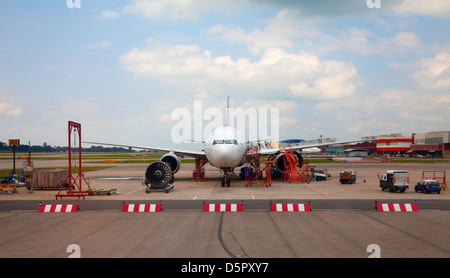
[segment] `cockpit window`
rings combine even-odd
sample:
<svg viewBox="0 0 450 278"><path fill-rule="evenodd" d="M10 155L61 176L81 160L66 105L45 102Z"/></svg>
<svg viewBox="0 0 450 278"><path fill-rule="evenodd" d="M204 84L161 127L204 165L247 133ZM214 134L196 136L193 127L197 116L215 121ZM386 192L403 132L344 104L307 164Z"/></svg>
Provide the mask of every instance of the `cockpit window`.
<svg viewBox="0 0 450 278"><path fill-rule="evenodd" d="M214 140L212 144L214 145L219 144L232 144L237 145L238 143L236 139L231 139L233 140Z"/></svg>
<svg viewBox="0 0 450 278"><path fill-rule="evenodd" d="M224 140L214 140L213 143L213 145L220 144L224 144Z"/></svg>

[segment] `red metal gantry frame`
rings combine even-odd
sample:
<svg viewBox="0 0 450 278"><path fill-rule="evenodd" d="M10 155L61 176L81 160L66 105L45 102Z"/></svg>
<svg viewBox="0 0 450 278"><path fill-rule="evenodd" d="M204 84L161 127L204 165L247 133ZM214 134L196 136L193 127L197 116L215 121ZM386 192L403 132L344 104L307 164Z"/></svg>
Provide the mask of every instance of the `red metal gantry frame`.
<svg viewBox="0 0 450 278"><path fill-rule="evenodd" d="M299 168L297 158L291 148L289 151L285 150L282 150L285 168L282 176L281 180L292 182L308 182L311 178L310 174L311 168L308 163L303 163Z"/></svg>
<svg viewBox="0 0 450 278"><path fill-rule="evenodd" d="M422 171L422 180L429 179L438 181L439 185L440 185L441 189L445 190L448 187L446 181L446 171ZM434 173L432 174L434 175L430 176L425 173ZM441 174L441 176L436 176L437 172Z"/></svg>
<svg viewBox="0 0 450 278"><path fill-rule="evenodd" d="M64 182L61 187L59 192L55 195L56 199L66 197L81 197L85 198L85 196L93 193L82 171L82 159L81 152L82 154L81 141L81 124L70 121L68 123L68 150L69 158L68 156L69 164L69 174ZM72 131L77 131L79 140L79 154L78 173L76 177L72 174L72 161L71 152L72 146L71 137ZM82 186L83 180L89 189L86 191L82 191ZM67 193L65 195L60 193L65 189L67 189Z"/></svg>

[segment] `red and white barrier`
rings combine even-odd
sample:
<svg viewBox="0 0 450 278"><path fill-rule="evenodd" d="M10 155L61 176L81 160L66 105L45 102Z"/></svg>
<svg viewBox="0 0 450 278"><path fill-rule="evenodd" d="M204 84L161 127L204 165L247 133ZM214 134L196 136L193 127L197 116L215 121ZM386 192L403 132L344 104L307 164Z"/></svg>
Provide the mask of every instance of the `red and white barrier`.
<svg viewBox="0 0 450 278"><path fill-rule="evenodd" d="M378 204L377 202L376 207L378 211L387 212L414 212L418 211L418 209L417 204L400 204L396 203L392 204L390 203L386 203Z"/></svg>
<svg viewBox="0 0 450 278"><path fill-rule="evenodd" d="M271 211L280 212L296 212L311 211L310 205L308 204L272 204L271 202Z"/></svg>
<svg viewBox="0 0 450 278"><path fill-rule="evenodd" d="M54 205L40 205L39 212L76 212L78 209L78 205L68 204L56 204Z"/></svg>
<svg viewBox="0 0 450 278"><path fill-rule="evenodd" d="M124 203L122 212L161 212L162 210L162 205L160 204L125 204Z"/></svg>
<svg viewBox="0 0 450 278"><path fill-rule="evenodd" d="M241 212L242 210L242 204L204 204L204 210L202 211L209 212Z"/></svg>

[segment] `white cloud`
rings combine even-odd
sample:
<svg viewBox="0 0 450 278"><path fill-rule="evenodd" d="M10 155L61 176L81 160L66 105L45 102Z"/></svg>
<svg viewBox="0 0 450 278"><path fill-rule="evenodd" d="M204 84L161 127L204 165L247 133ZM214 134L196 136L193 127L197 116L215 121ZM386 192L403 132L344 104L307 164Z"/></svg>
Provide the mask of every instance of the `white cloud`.
<svg viewBox="0 0 450 278"><path fill-rule="evenodd" d="M398 5L393 8L394 11L401 14L409 14L407 13L422 15L439 17L446 18L450 17L450 1L446 0L434 0L430 1L416 0L405 0Z"/></svg>
<svg viewBox="0 0 450 278"><path fill-rule="evenodd" d="M419 84L423 88L433 90L450 90L450 53L443 52L439 53L432 58L426 58L422 59L419 63L421 67L419 70L412 75L415 82Z"/></svg>
<svg viewBox="0 0 450 278"><path fill-rule="evenodd" d="M303 98L319 100L331 100L345 98L351 96L355 93L356 87L362 85L357 72L356 68L346 63L332 60L320 61L312 57L316 64L312 63L309 56L298 56L295 62L298 66L299 76L304 75L308 75L308 71L302 71L303 66L312 66L311 71L312 77L309 81L310 86L306 81L300 81L290 86L291 91L294 96L298 96Z"/></svg>
<svg viewBox="0 0 450 278"><path fill-rule="evenodd" d="M249 2L253 5L267 6L267 4L272 7L291 11L298 12L301 18L306 18L309 20L313 18L323 19L324 18L334 18L356 14L368 14L376 12L388 12L393 11L399 14L413 14L446 18L450 17L450 2L447 0L434 0L430 1L416 0L380 0L381 4L381 9L369 9L365 0L348 0L332 1L326 0L304 1L278 1L266 0L252 1L236 0L232 1L228 0L225 1L219 0L212 1L208 0L133 0L132 4L125 7L124 11L128 13L138 14L153 19L159 19L167 17L178 20L190 20L199 18L200 14L212 9L229 12L238 9L239 4Z"/></svg>
<svg viewBox="0 0 450 278"><path fill-rule="evenodd" d="M446 94L444 95L438 95L433 97L432 99L433 103L437 105L437 104L450 105L450 94ZM449 112L450 114L450 111Z"/></svg>
<svg viewBox="0 0 450 278"><path fill-rule="evenodd" d="M115 19L119 17L121 15L117 12L109 10L106 10L102 12L102 15L101 13L102 18L109 19Z"/></svg>
<svg viewBox="0 0 450 278"><path fill-rule="evenodd" d="M359 54L368 55L385 55L403 53L409 50L418 51L423 47L419 37L412 32L399 32L392 36L386 37L378 37L369 30L354 27L349 30L345 30L340 37L332 38L334 37L325 37L324 42L325 45L332 45L331 50L347 49Z"/></svg>
<svg viewBox="0 0 450 278"><path fill-rule="evenodd" d="M422 49L422 44L420 39L414 32L399 32L391 36L381 37L366 29L358 28L354 27L347 30L343 30L339 35L329 35L311 26L312 22L306 22L294 11L283 10L277 13L275 17L265 21L265 25L263 29L257 28L247 31L240 27L231 27L220 24L214 26L209 29L208 34L217 39L224 40L233 43L242 43L253 53L258 54L265 49L272 48L288 48L298 44L298 39L302 39L304 43L305 49L309 49L313 53L325 53L343 49L365 55L374 55L378 54L385 55L403 53L410 51L418 51Z"/></svg>
<svg viewBox="0 0 450 278"><path fill-rule="evenodd" d="M373 42L369 41L369 37L374 37L373 33L365 29L360 29L356 27L344 32L339 40L338 44L340 44L342 48L346 48L361 54L372 54L376 48L374 46ZM339 45L334 46L339 47Z"/></svg>
<svg viewBox="0 0 450 278"><path fill-rule="evenodd" d="M429 1L419 0L379 0L381 7L380 9L370 9L367 5L367 0L346 0L332 1L326 0L304 1L275 1L267 0L259 2L266 2L286 8L287 7L301 11L303 16L315 16L332 18L349 15L366 13L369 14L375 12L394 11L400 14L413 14L446 18L450 17L450 2L447 0L433 0ZM377 1L371 0L372 4Z"/></svg>
<svg viewBox="0 0 450 278"><path fill-rule="evenodd" d="M378 95L379 105L383 107L387 112L389 109L392 116L391 121L400 121L407 125L421 127L429 125L438 125L442 123L441 117L443 116L441 109L441 104L433 101L434 96L414 91L391 88L387 89L382 89Z"/></svg>
<svg viewBox="0 0 450 278"><path fill-rule="evenodd" d="M49 64L45 64L43 65L44 69L49 70L53 70L57 67L55 65Z"/></svg>
<svg viewBox="0 0 450 278"><path fill-rule="evenodd" d="M0 116L3 115L11 116L16 117L21 116L23 112L23 108L21 107L15 107L15 105L13 103L9 102L0 102Z"/></svg>
<svg viewBox="0 0 450 278"><path fill-rule="evenodd" d="M128 13L138 14L148 18L160 19L168 16L174 19L194 19L198 18L198 12L201 7L201 3L207 5L207 2L203 1L183 0L134 0L132 4L125 7L124 11Z"/></svg>
<svg viewBox="0 0 450 278"><path fill-rule="evenodd" d="M107 42L106 40L99 43L93 43L83 46L83 49L91 50L100 49L108 49L112 47L112 45L108 40Z"/></svg>
<svg viewBox="0 0 450 278"><path fill-rule="evenodd" d="M411 32L398 32L392 39L394 47L407 48L417 48L421 47L421 44L420 39L418 36Z"/></svg>
<svg viewBox="0 0 450 278"><path fill-rule="evenodd" d="M125 7L123 11L130 14L136 14L150 19L154 19L158 20L168 18L175 20L195 20L200 19L201 15L211 10L216 10L223 13L230 14L234 13L238 8L238 10L242 8L239 4L243 2L247 2L247 0L213 0L215 1L207 0L133 0L131 4Z"/></svg>
<svg viewBox="0 0 450 278"><path fill-rule="evenodd" d="M450 113L448 109L450 98L445 94L431 94L422 92L419 90L410 90L399 88L380 88L371 93L366 93L357 94L350 98L337 100L330 102L320 102L313 106L314 120L322 122L322 130L332 134L342 134L343 130L351 137L367 135L377 135L385 133L402 133L407 136L412 132L422 132L436 130L441 130L450 124Z"/></svg>
<svg viewBox="0 0 450 278"><path fill-rule="evenodd" d="M219 24L210 28L208 33L220 39L232 42L239 42L243 43L254 53L258 53L263 49L278 47L288 47L293 45L292 39L300 35L298 25L299 27L299 19L298 14L284 10L278 13L275 17L267 20L264 29L255 28L253 31L247 32L243 29L239 27L226 27L225 25Z"/></svg>
<svg viewBox="0 0 450 278"><path fill-rule="evenodd" d="M357 86L361 85L357 70L351 65L343 62L332 60L321 61L317 56L305 53L290 53L278 48L271 48L266 50L258 62L251 62L245 58L234 60L229 56L213 57L210 51L201 51L199 46L193 45L171 45L157 48L148 47L143 49L134 48L129 52L121 56L120 61L125 70L132 72L139 76L144 76L158 78L168 78L170 82L184 88L201 85L209 92L213 92L222 86L231 87L247 93L269 96L273 94L306 98L328 100L344 98L353 95Z"/></svg>
<svg viewBox="0 0 450 278"><path fill-rule="evenodd" d="M99 113L100 109L98 105L94 103L87 101L78 101L76 102L69 102L64 104L61 110L61 114L66 115L77 116L81 116L83 117L96 115Z"/></svg>
<svg viewBox="0 0 450 278"><path fill-rule="evenodd" d="M284 117L280 118L280 124L283 126L296 124L298 120L297 118L291 117Z"/></svg>
<svg viewBox="0 0 450 278"><path fill-rule="evenodd" d="M276 99L272 101L269 102L265 100L250 99L242 103L242 107L245 108L262 108L266 109L277 108L281 110L282 111L293 111L297 106L295 102L288 100L282 100Z"/></svg>

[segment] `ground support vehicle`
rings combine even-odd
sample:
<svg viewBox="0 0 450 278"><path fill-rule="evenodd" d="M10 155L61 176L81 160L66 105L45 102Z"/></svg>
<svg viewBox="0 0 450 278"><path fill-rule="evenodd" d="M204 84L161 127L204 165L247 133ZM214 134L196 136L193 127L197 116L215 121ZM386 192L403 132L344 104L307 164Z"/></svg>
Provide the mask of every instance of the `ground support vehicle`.
<svg viewBox="0 0 450 278"><path fill-rule="evenodd" d="M356 182L356 172L353 170L345 170L340 173L340 178L339 180L341 184L351 184Z"/></svg>
<svg viewBox="0 0 450 278"><path fill-rule="evenodd" d="M326 180L328 176L327 175L325 171L326 170L314 170L313 172L313 176L316 181L319 181Z"/></svg>
<svg viewBox="0 0 450 278"><path fill-rule="evenodd" d="M439 182L435 180L423 180L416 184L415 188L415 192L419 192L420 191L424 193L428 193L435 192L438 194L440 194L441 188Z"/></svg>
<svg viewBox="0 0 450 278"><path fill-rule="evenodd" d="M391 192L399 191L400 193L407 191L405 190L409 188L409 174L407 171L401 170L390 170L381 176L380 181L380 186L382 190L383 191L387 189Z"/></svg>

